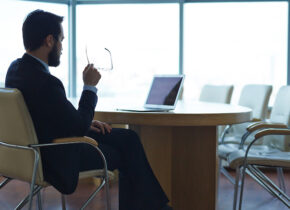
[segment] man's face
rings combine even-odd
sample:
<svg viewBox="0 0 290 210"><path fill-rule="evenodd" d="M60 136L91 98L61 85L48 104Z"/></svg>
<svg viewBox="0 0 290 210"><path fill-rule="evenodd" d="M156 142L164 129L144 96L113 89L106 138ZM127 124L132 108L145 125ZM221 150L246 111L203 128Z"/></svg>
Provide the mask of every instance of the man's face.
<svg viewBox="0 0 290 210"><path fill-rule="evenodd" d="M62 42L64 38L62 25L61 27L61 31L60 35L59 35L57 40L55 40L54 44L52 49L48 55L48 65L51 66L55 67L59 65L60 63L60 57L62 53Z"/></svg>

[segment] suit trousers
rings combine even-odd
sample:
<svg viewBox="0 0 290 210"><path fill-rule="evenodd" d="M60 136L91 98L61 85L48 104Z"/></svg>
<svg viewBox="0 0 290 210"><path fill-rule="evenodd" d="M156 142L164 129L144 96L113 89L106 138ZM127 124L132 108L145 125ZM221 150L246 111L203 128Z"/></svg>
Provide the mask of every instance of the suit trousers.
<svg viewBox="0 0 290 210"><path fill-rule="evenodd" d="M104 134L95 132L91 130L86 135L94 139L99 143L99 147L106 158L109 171L110 170L119 169L119 210L159 210L168 203L168 199L155 176L148 162L142 145L138 136L134 131L127 129L113 128L111 132ZM80 171L102 168L103 165L100 157L93 148L88 145L82 145L81 152Z"/></svg>

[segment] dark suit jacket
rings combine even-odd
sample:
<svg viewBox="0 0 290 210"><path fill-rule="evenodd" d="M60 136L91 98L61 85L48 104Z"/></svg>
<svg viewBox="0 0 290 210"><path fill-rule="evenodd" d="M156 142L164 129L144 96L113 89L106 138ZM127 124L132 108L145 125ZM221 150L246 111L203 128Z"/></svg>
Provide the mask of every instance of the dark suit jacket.
<svg viewBox="0 0 290 210"><path fill-rule="evenodd" d="M6 77L5 86L11 88L18 88L22 93L32 118L38 139L40 143L50 143L53 139L58 138L80 136L84 136L90 126L94 115L94 111L97 101L97 97L95 93L87 90L83 91L79 103L79 108L76 110L72 104L67 100L64 88L62 82L58 79L45 71L45 67L39 61L25 53L22 58L15 60L9 67ZM67 194L74 192L78 180L80 145L74 145L64 146L65 145L41 149L41 155L45 180L61 192Z"/></svg>

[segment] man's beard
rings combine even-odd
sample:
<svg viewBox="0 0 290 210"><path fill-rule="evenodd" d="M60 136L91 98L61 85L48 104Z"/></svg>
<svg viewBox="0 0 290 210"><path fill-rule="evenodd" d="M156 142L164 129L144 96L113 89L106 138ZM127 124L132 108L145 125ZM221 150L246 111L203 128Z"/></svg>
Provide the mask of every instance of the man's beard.
<svg viewBox="0 0 290 210"><path fill-rule="evenodd" d="M48 65L50 66L57 67L60 63L60 56L58 56L57 50L57 46L55 43L51 51L48 55Z"/></svg>

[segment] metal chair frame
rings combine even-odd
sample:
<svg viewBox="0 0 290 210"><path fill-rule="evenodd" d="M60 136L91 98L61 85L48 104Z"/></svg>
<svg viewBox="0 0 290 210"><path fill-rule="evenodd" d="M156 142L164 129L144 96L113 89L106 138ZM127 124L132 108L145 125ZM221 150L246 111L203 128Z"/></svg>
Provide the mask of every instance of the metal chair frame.
<svg viewBox="0 0 290 210"><path fill-rule="evenodd" d="M40 192L43 187L35 184L37 169L38 169L38 165L40 158L39 148L42 147L46 147L62 145L77 144L88 144L94 147L102 158L104 166L103 170L104 174L103 176L98 176L98 178L102 178L101 184L98 186L96 190L92 193L88 199L83 205L80 209L85 209L90 202L101 189L105 185L107 210L111 210L110 196L109 191L109 178L108 174L107 163L105 157L101 151L98 147L90 143L86 142L80 142L82 141L76 142L55 143L41 144L33 144L25 146L16 145L12 144L8 144L0 141L0 146L2 146L10 148L19 149L30 150L34 152L34 163L32 177L30 185L30 191L29 195L22 200L15 209L17 210L22 208L28 203L30 204L29 205L28 209L31 210L32 206L33 197L37 194L38 206L39 209L42 209L41 196ZM7 184L11 179L12 178L7 178L0 184L0 188L1 188ZM65 209L65 198L63 194L62 197L62 209Z"/></svg>
<svg viewBox="0 0 290 210"><path fill-rule="evenodd" d="M219 156L219 165L218 170L219 170L218 174L222 173L230 182L231 183L234 185L236 184L236 178L233 177L222 165L222 160ZM284 180L283 169L278 167L277 170L278 180L280 188L286 193L285 181ZM245 143L247 139L253 132L249 131L246 131L241 138L238 149L245 149L244 146ZM224 140L229 131L231 127L231 125L227 125L220 138L219 139L219 145L225 143ZM240 183L237 185L240 186ZM228 142L226 143L230 143L232 142Z"/></svg>
<svg viewBox="0 0 290 210"><path fill-rule="evenodd" d="M242 165L237 166L236 171L236 178L235 187L234 198L233 209L235 210L237 206L238 196L239 194L239 202L238 209L241 210L242 206L243 193L244 189L245 175L246 173L252 177L259 184L272 195L278 199L289 208L290 208L290 200L289 196L285 193L285 189L281 188L281 184L279 180L279 183L280 187L279 187L273 182L257 167L261 166L257 164L248 164L248 155L251 148L254 143L262 137L260 135L257 139L256 135L255 137L248 146L245 152L244 160ZM289 129L264 129L260 131L257 133L261 133L265 131L279 131L284 130L289 131ZM271 135L290 135L290 132L289 134L281 133L277 133L273 134L266 134L262 136ZM239 189L239 183L240 177L241 175L240 192Z"/></svg>
<svg viewBox="0 0 290 210"><path fill-rule="evenodd" d="M0 183L0 189L10 182L12 179L7 177L3 178L5 179Z"/></svg>

